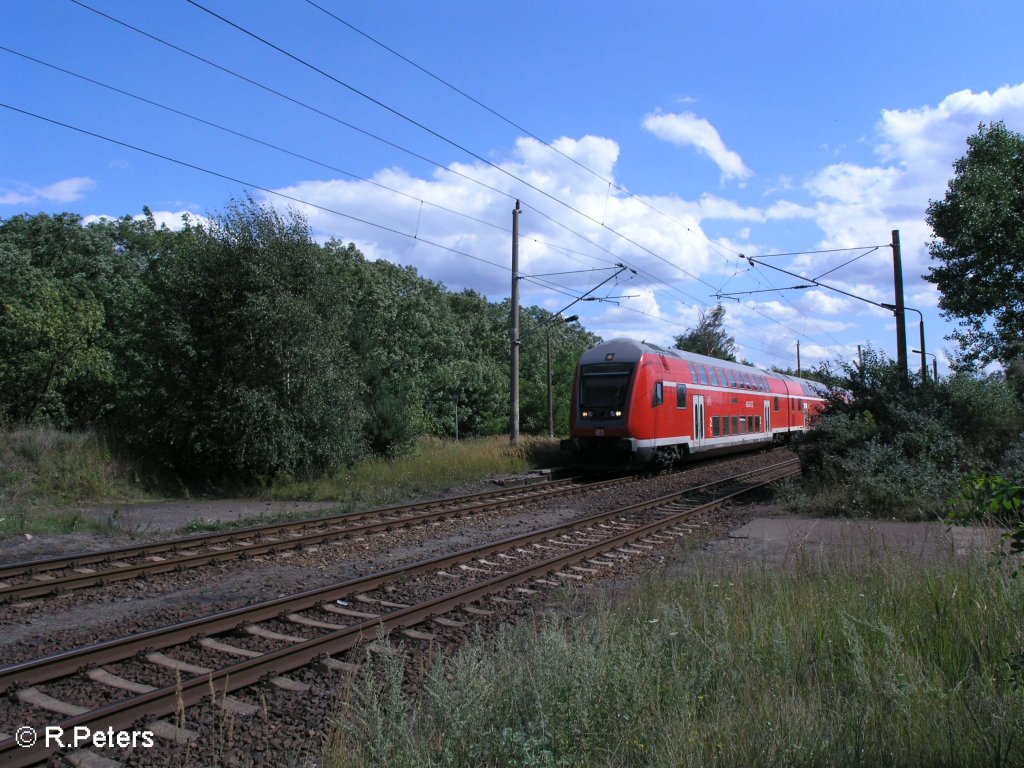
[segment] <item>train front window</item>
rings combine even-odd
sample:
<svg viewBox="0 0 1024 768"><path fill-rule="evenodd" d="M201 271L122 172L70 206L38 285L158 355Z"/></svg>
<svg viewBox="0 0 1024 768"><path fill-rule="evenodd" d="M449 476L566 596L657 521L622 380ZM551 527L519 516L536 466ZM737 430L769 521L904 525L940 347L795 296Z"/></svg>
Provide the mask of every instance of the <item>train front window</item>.
<svg viewBox="0 0 1024 768"><path fill-rule="evenodd" d="M634 364L629 363L583 365L581 369L579 406L582 418L605 419L618 418L624 415Z"/></svg>

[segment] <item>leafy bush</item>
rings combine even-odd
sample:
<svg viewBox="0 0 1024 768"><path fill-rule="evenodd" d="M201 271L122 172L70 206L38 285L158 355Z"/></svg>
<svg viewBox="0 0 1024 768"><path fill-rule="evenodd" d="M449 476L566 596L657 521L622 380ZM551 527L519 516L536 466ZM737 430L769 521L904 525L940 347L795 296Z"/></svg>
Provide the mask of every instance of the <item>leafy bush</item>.
<svg viewBox="0 0 1024 768"><path fill-rule="evenodd" d="M863 367L845 366L846 375L840 387L832 388L826 413L798 443L808 496L795 502L807 511L909 517L940 517L956 497L962 476L976 470L992 471L1008 461L1021 461L1012 450L1024 425L1024 409L1003 377L976 378L960 375L923 385L906 380L894 364L869 351Z"/></svg>

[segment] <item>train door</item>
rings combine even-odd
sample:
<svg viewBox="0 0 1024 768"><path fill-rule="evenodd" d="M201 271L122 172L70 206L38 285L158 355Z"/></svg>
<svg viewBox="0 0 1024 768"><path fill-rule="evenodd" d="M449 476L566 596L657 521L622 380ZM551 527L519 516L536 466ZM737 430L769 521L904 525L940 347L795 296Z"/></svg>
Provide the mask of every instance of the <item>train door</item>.
<svg viewBox="0 0 1024 768"><path fill-rule="evenodd" d="M764 421L763 423L765 432L770 435L772 434L771 415L771 404L769 400L765 400L763 404L764 410Z"/></svg>
<svg viewBox="0 0 1024 768"><path fill-rule="evenodd" d="M704 395L694 395L693 398L693 434L692 447L698 448L704 445L705 431L705 402Z"/></svg>
<svg viewBox="0 0 1024 768"><path fill-rule="evenodd" d="M806 430L809 423L809 402L805 400L802 403L803 425Z"/></svg>

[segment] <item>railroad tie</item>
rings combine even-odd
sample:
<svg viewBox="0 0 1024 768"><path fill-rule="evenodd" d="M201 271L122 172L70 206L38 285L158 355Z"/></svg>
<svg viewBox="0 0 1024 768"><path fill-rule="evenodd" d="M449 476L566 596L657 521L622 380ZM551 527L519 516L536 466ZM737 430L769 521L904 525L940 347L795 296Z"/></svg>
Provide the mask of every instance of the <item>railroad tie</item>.
<svg viewBox="0 0 1024 768"><path fill-rule="evenodd" d="M251 635L265 639L296 644L306 642L310 639L309 638L293 635L289 635L275 632L256 625L248 625L243 628L244 632Z"/></svg>
<svg viewBox="0 0 1024 768"><path fill-rule="evenodd" d="M319 606L325 611L339 615L360 619L380 619L380 614L359 611L339 606L333 603L326 603Z"/></svg>
<svg viewBox="0 0 1024 768"><path fill-rule="evenodd" d="M287 621L300 625L331 630L340 630L346 628L339 624L312 619L301 615L293 613L286 616Z"/></svg>
<svg viewBox="0 0 1024 768"><path fill-rule="evenodd" d="M178 726L168 721L162 720L154 720L146 724L145 728L152 733L156 737L174 744L183 745L198 738L198 733L194 731Z"/></svg>
<svg viewBox="0 0 1024 768"><path fill-rule="evenodd" d="M176 671L198 675L205 675L213 671L208 668L188 663L171 657L159 652L155 652L146 655L144 658L151 663Z"/></svg>
<svg viewBox="0 0 1024 768"><path fill-rule="evenodd" d="M199 645L204 648L232 655L250 658L255 658L264 654L261 652L236 646L216 640L212 638L203 638L198 641Z"/></svg>
<svg viewBox="0 0 1024 768"><path fill-rule="evenodd" d="M403 629L399 632L404 636L410 639L424 641L432 641L436 639L436 635L429 633L413 629Z"/></svg>
<svg viewBox="0 0 1024 768"><path fill-rule="evenodd" d="M119 762L88 749L82 749L68 753L64 759L75 768L119 768L122 764Z"/></svg>
<svg viewBox="0 0 1024 768"><path fill-rule="evenodd" d="M155 686L136 682L116 675L103 668L97 668L86 671L86 676L91 680L100 684L128 691L137 694L143 694L157 689Z"/></svg>
<svg viewBox="0 0 1024 768"><path fill-rule="evenodd" d="M72 717L89 712L89 708L60 700L46 694L34 687L18 690L16 696L19 701L52 712Z"/></svg>
<svg viewBox="0 0 1024 768"><path fill-rule="evenodd" d="M361 669L361 665L344 662L329 656L325 656L317 662L318 668L322 671L329 671L344 672L350 674L358 673Z"/></svg>
<svg viewBox="0 0 1024 768"><path fill-rule="evenodd" d="M310 689L311 685L306 683L282 676L271 678L270 683L277 688L289 692L300 693L304 693Z"/></svg>

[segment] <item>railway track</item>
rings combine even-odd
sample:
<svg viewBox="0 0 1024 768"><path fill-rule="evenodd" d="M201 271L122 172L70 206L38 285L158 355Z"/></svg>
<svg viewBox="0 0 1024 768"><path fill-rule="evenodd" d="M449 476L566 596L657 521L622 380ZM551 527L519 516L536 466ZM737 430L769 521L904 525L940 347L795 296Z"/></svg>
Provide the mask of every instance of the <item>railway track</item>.
<svg viewBox="0 0 1024 768"><path fill-rule="evenodd" d="M393 506L360 513L350 513L302 521L278 523L72 555L20 562L0 566L0 604L72 591L249 557L267 555L314 546L327 542L467 515L507 508L542 500L636 481L634 475L596 481L571 478L539 484Z"/></svg>
<svg viewBox="0 0 1024 768"><path fill-rule="evenodd" d="M160 739L187 739L189 735L163 717L212 697L224 707L246 708L227 694L260 682L296 689L302 686L287 674L317 661L327 669L353 670L352 664L336 657L373 641L388 632L407 632L413 640L432 640L435 632L457 626L512 602L527 599L538 590L612 569L617 560L628 560L689 535L684 519L798 471L798 462L792 460L596 515L315 590L73 650L0 669L0 689L18 706L1 729L24 723L15 733L0 734L0 765L27 766L45 760L59 748L42 737L46 728L125 731L140 723Z"/></svg>

